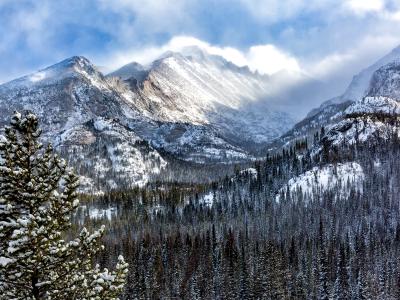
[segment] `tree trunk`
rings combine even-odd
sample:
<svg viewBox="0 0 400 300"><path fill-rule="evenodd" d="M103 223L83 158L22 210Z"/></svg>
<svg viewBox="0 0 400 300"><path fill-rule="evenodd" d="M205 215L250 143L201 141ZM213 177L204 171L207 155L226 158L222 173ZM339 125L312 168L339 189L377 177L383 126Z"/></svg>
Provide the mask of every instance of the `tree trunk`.
<svg viewBox="0 0 400 300"><path fill-rule="evenodd" d="M32 291L34 299L40 300L38 299L40 299L40 295L39 288L36 286L38 282L38 275L36 270L32 276Z"/></svg>

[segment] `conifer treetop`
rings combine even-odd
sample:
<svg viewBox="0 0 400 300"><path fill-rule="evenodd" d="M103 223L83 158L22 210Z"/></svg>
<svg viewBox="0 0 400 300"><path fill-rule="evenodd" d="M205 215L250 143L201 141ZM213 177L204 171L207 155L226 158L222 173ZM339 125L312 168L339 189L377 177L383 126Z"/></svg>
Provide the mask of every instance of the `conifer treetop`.
<svg viewBox="0 0 400 300"><path fill-rule="evenodd" d="M105 230L104 226L91 234L84 227L79 236L69 241L64 240L66 230L71 226L70 216L79 204L77 189L79 185L78 178L62 159L54 153L51 144L44 147L39 141L41 133L37 117L29 111L23 114L16 112L12 118L10 126L6 127L0 145L0 241L0 299L116 299L123 289L128 267L120 255L115 271L101 270L98 265L93 266L95 256L102 250L101 239Z"/></svg>

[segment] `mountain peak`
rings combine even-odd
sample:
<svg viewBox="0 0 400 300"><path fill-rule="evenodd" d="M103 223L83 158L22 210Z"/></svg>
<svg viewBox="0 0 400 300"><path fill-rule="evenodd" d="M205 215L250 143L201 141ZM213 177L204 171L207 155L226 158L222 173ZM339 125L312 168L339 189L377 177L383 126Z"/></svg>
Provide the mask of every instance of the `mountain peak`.
<svg viewBox="0 0 400 300"><path fill-rule="evenodd" d="M58 70L73 69L77 71L82 70L90 74L96 72L96 68L86 57L82 56L73 56L69 58L68 58L45 69L43 70Z"/></svg>
<svg viewBox="0 0 400 300"><path fill-rule="evenodd" d="M91 64L89 60L86 57L82 56L72 56L72 57L65 59L59 63L62 64L66 64L64 65L70 64L68 65L85 64Z"/></svg>
<svg viewBox="0 0 400 300"><path fill-rule="evenodd" d="M169 50L165 52L161 55L159 57L156 61L162 61L169 58L173 58L177 60L183 60L187 59L192 60L199 62L211 62L221 64L226 64L229 62L221 56L217 55L211 54L205 49L195 45L192 46L187 46L178 51L173 51Z"/></svg>
<svg viewBox="0 0 400 300"><path fill-rule="evenodd" d="M126 80L133 77L134 78L139 80L143 79L145 75L147 72L145 68L140 64L136 62L131 62L108 74L107 76L114 77L120 77L121 79Z"/></svg>
<svg viewBox="0 0 400 300"><path fill-rule="evenodd" d="M226 65L234 64L225 59L223 56L209 53L207 50L199 46L195 45L191 46L187 46L182 49L179 53L186 58L200 62L209 62L223 66Z"/></svg>
<svg viewBox="0 0 400 300"><path fill-rule="evenodd" d="M191 57L199 59L204 59L210 55L206 50L198 46L194 45L192 46L187 46L183 48L180 52L183 56L187 57Z"/></svg>
<svg viewBox="0 0 400 300"><path fill-rule="evenodd" d="M157 61L161 61L165 59L173 57L174 58L183 58L183 55L181 53L174 51L169 50L165 52L160 55L155 61L155 62Z"/></svg>
<svg viewBox="0 0 400 300"><path fill-rule="evenodd" d="M326 107L330 105L335 104L346 103L347 101L354 102L359 100L368 95L375 95L377 92L377 82L379 79L375 73L375 72L379 70L378 75L384 75L386 68L390 69L400 63L400 45L399 45L386 55L379 59L375 63L364 69L354 76L348 87L342 95L333 98L322 103L319 108L313 110L307 115L310 117L322 111ZM382 92L382 90L378 92Z"/></svg>
<svg viewBox="0 0 400 300"><path fill-rule="evenodd" d="M86 58L82 56L73 56L57 63L33 73L3 84L3 86L11 87L18 86L24 86L28 87L32 85L43 84L47 84L51 82L57 81L67 77L76 76L80 75L85 77L96 76L102 76L100 72L98 72L95 66Z"/></svg>
<svg viewBox="0 0 400 300"><path fill-rule="evenodd" d="M195 45L191 46L187 46L183 48L178 52L172 51L167 51L164 53L156 60L152 63L151 68L159 65L164 62L168 59L173 59L179 63L186 61L198 63L206 65L212 65L218 68L240 73L251 76L262 77L267 78L268 76L261 75L257 72L252 72L248 66L239 66L220 55L210 53L202 47Z"/></svg>

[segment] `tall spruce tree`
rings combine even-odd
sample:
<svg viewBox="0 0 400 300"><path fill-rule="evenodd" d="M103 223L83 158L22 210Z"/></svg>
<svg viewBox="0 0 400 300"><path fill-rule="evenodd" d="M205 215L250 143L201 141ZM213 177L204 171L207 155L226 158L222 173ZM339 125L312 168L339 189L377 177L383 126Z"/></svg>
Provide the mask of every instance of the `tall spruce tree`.
<svg viewBox="0 0 400 300"><path fill-rule="evenodd" d="M115 271L101 270L98 265L93 266L95 256L103 247L100 242L105 226L91 234L86 229L82 230L78 238L68 241L64 240L65 231L69 229L71 213L77 208L79 202L77 196L78 179L68 167L64 161L54 154L51 145L43 147L39 140L41 132L38 125L38 118L33 113L14 113L10 126L5 128L5 134L0 143L0 266L0 299L116 299L123 289L128 267L121 255L118 259Z"/></svg>

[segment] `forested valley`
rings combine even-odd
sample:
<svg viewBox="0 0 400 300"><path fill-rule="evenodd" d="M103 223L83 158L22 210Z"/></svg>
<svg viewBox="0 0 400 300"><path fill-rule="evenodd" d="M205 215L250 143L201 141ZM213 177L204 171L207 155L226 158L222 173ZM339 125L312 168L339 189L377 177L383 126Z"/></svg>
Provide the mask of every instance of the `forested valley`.
<svg viewBox="0 0 400 300"><path fill-rule="evenodd" d="M306 140L299 141L292 147L267 156L265 160L254 162L253 167L243 170L236 168L235 175L224 177L209 184L162 182L135 189L109 192L101 196L87 196L82 203L102 213L90 217L88 209L80 209L74 217L76 228L84 224L90 227L106 223L108 228L105 238L106 249L98 260L104 266L112 265L118 253L122 252L129 263L129 273L123 299L372 299L400 299L400 205L398 198L400 187L400 145L397 132L393 132L389 138L376 137L365 142L333 146L317 133L311 143ZM308 183L309 189L290 189L286 184L288 180L316 167L330 166L335 174L338 164L354 161L362 166L364 180L358 185L350 180L339 180L326 190L318 186L316 174Z"/></svg>
<svg viewBox="0 0 400 300"><path fill-rule="evenodd" d="M0 0L0 123L0 300L363 300L400 300L400 34L400 0L342 0L336 1L276 0L199 1L123 0L19 1Z"/></svg>

